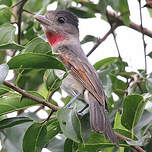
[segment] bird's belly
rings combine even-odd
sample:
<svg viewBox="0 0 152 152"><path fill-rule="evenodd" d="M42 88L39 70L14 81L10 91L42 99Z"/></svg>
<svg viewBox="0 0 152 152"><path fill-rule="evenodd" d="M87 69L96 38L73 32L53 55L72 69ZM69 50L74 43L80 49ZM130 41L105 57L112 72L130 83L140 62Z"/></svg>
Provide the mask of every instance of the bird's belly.
<svg viewBox="0 0 152 152"><path fill-rule="evenodd" d="M83 99L84 97L83 96L84 88L77 80L76 81L70 73L66 78L62 81L61 88L65 91L71 96L76 96L79 92L81 94L79 98L80 99L84 100Z"/></svg>

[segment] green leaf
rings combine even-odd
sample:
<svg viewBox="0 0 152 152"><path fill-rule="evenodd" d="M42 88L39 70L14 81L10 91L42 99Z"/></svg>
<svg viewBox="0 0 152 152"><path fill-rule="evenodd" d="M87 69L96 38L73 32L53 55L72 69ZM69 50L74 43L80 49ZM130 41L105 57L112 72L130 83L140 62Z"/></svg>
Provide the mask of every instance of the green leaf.
<svg viewBox="0 0 152 152"><path fill-rule="evenodd" d="M12 4L12 0L0 0L0 5L3 4L9 6L13 5Z"/></svg>
<svg viewBox="0 0 152 152"><path fill-rule="evenodd" d="M78 143L82 141L80 133L80 122L76 113L76 112L73 108L67 109L64 108L60 109L57 113L57 117L59 121L61 129L64 135L68 138Z"/></svg>
<svg viewBox="0 0 152 152"><path fill-rule="evenodd" d="M5 50L1 51L0 52L0 64L7 62L6 61L6 54Z"/></svg>
<svg viewBox="0 0 152 152"><path fill-rule="evenodd" d="M5 79L8 73L9 69L7 64L1 64L0 67L0 86Z"/></svg>
<svg viewBox="0 0 152 152"><path fill-rule="evenodd" d="M34 121L27 117L14 117L12 118L7 118L0 121L0 130L11 127L15 126L19 124L21 124L27 122Z"/></svg>
<svg viewBox="0 0 152 152"><path fill-rule="evenodd" d="M122 19L127 27L129 24L129 19L130 13L128 5L128 1L126 0L100 0L99 3L100 7L101 5L101 10L103 11L103 15L106 16L106 9L109 4L115 11L120 12Z"/></svg>
<svg viewBox="0 0 152 152"><path fill-rule="evenodd" d="M126 127L127 129L132 130L133 130L141 118L141 117L143 113L146 102L144 102L144 98L142 96L138 95L131 95L127 96L123 102L123 112L121 121L122 125Z"/></svg>
<svg viewBox="0 0 152 152"><path fill-rule="evenodd" d="M0 5L0 24L7 23L5 22L10 22L12 13L10 9L11 8L9 8L5 5ZM1 2L1 1L0 0L0 2Z"/></svg>
<svg viewBox="0 0 152 152"><path fill-rule="evenodd" d="M58 136L53 138L47 146L46 148L50 150L52 152L63 152L65 139L65 136L61 134L58 134Z"/></svg>
<svg viewBox="0 0 152 152"><path fill-rule="evenodd" d="M9 68L12 69L18 69L16 68L25 69L58 69L65 70L65 68L63 64L53 56L48 55L44 54L36 53L26 53L24 54L18 55L13 57L8 63Z"/></svg>
<svg viewBox="0 0 152 152"><path fill-rule="evenodd" d="M36 89L40 87L39 86L43 83L43 77L45 70L41 69L32 69L28 70L19 70L22 72L20 73L19 74L16 82L18 86L19 87L26 90L38 90Z"/></svg>
<svg viewBox="0 0 152 152"><path fill-rule="evenodd" d="M93 12L86 9L87 10L80 8L71 7L67 9L72 12L78 16L78 17L83 18L90 18L95 17L94 13Z"/></svg>
<svg viewBox="0 0 152 152"><path fill-rule="evenodd" d="M7 87L3 85L1 85L0 88L0 95L2 95L10 91L10 88Z"/></svg>
<svg viewBox="0 0 152 152"><path fill-rule="evenodd" d="M39 11L42 7L43 5L43 1L35 0L29 0L31 1L27 1L27 3L25 5L25 9L29 10L30 11L35 12Z"/></svg>
<svg viewBox="0 0 152 152"><path fill-rule="evenodd" d="M7 49L20 50L24 49L24 47L15 43L16 42L11 42L13 43L7 43L0 45L0 49Z"/></svg>
<svg viewBox="0 0 152 152"><path fill-rule="evenodd" d="M119 59L116 57L110 57L103 59L99 61L94 64L95 69L98 70L107 66L117 61Z"/></svg>
<svg viewBox="0 0 152 152"><path fill-rule="evenodd" d="M48 144L51 139L52 141L52 138L56 136L61 130L60 128L59 121L56 119L52 119L54 120L51 120L46 123L47 129L47 142Z"/></svg>
<svg viewBox="0 0 152 152"><path fill-rule="evenodd" d="M115 129L115 133L116 132L126 137L130 138L134 140L138 140L137 136L134 135L136 134L133 134L129 131L125 129ZM120 143L127 143L124 141L120 141Z"/></svg>
<svg viewBox="0 0 152 152"><path fill-rule="evenodd" d="M107 69L105 69L101 71L98 72L99 77L102 83L105 93L108 98L111 97L112 89L112 82L109 76L110 70L108 67Z"/></svg>
<svg viewBox="0 0 152 152"><path fill-rule="evenodd" d="M152 74L151 72L146 80L146 87L148 92L152 94Z"/></svg>
<svg viewBox="0 0 152 152"><path fill-rule="evenodd" d="M0 34L1 32L0 37L0 49L18 49L20 50L24 48L23 46L19 45L14 42L15 31L16 29L13 25L9 24L4 24L6 25L1 25L0 28Z"/></svg>
<svg viewBox="0 0 152 152"><path fill-rule="evenodd" d="M23 141L23 152L41 152L42 148L45 146L46 142L46 136L47 132L46 125L44 124L39 123L35 123L31 125L27 130L24 136Z"/></svg>
<svg viewBox="0 0 152 152"><path fill-rule="evenodd" d="M10 95L12 96L8 96L1 98L0 99L0 115L6 114L12 112L23 109L36 105L38 105L40 104L35 101L31 99L25 98L24 97L21 101L21 96L19 95ZM30 93L38 97L43 99L43 97L39 95L39 94L35 92L32 92Z"/></svg>
<svg viewBox="0 0 152 152"><path fill-rule="evenodd" d="M152 52L151 52L146 56L150 56L148 57L152 58Z"/></svg>
<svg viewBox="0 0 152 152"><path fill-rule="evenodd" d="M79 144L79 146L78 151L82 151L81 152L85 151L90 152L102 150L104 148L115 147L115 144L111 143L110 141L105 139L104 135L100 133L91 132L91 135L87 143L83 144ZM126 146L128 145L124 143L126 142L120 141L119 142L120 146Z"/></svg>
<svg viewBox="0 0 152 152"><path fill-rule="evenodd" d="M64 152L69 152L67 151L72 152L72 149L73 141L67 138L65 141L64 146Z"/></svg>
<svg viewBox="0 0 152 152"><path fill-rule="evenodd" d="M86 35L81 42L81 44L84 44L88 42L97 42L98 38L94 36L90 35Z"/></svg>
<svg viewBox="0 0 152 152"><path fill-rule="evenodd" d="M112 88L115 93L119 96L123 96L126 90L127 85L126 84L126 83L116 77L115 75L111 74L109 75L112 82Z"/></svg>
<svg viewBox="0 0 152 152"><path fill-rule="evenodd" d="M81 122L81 134L83 141L83 142L87 142L89 138L91 133L90 120L89 114L88 113L84 115L83 116L80 120Z"/></svg>
<svg viewBox="0 0 152 152"><path fill-rule="evenodd" d="M37 37L33 39L25 45L25 49L21 52L26 52L41 53L46 53L50 52L51 54L51 48L50 44L41 38L39 37Z"/></svg>
<svg viewBox="0 0 152 152"><path fill-rule="evenodd" d="M59 78L58 77L55 73L55 71L50 69L46 71L44 75L44 79L46 86L50 93L58 89L60 86L62 82L63 81Z"/></svg>
<svg viewBox="0 0 152 152"><path fill-rule="evenodd" d="M127 130L125 128L121 123L121 119L122 115L118 112L117 112L115 117L114 126L115 129L120 129Z"/></svg>
<svg viewBox="0 0 152 152"><path fill-rule="evenodd" d="M119 4L120 2L119 11L121 12L121 16L125 24L125 25L129 26L130 20L129 19L130 13L129 9L128 2L127 0L120 0Z"/></svg>

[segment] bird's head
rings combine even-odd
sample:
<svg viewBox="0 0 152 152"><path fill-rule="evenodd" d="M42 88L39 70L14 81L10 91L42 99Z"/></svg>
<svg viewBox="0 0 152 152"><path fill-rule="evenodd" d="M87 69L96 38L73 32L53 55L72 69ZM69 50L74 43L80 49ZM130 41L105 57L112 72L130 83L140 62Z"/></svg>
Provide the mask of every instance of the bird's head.
<svg viewBox="0 0 152 152"><path fill-rule="evenodd" d="M65 10L54 10L56 11L51 11L47 12L44 16L39 15L35 15L35 19L41 23L42 25L47 38L52 47L54 47L56 44L65 40L69 40L74 38L78 38L79 37L78 20L77 16L76 16L70 12Z"/></svg>

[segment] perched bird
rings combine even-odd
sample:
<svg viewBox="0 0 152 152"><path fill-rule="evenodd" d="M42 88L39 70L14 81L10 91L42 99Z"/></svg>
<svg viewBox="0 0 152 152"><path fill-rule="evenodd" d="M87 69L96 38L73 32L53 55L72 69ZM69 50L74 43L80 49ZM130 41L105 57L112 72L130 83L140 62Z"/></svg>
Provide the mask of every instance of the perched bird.
<svg viewBox="0 0 152 152"><path fill-rule="evenodd" d="M53 49L53 51L59 54L59 59L65 66L70 73L63 81L63 89L73 96L77 95L78 93L82 94L80 96L89 105L90 113L90 126L94 131L99 133L103 133L106 139L110 139L111 142L119 146L118 140L112 128L105 111L107 107L105 94L100 80L99 79L96 71L93 67L89 62L82 49L80 44L79 35L78 20L77 16L68 11L64 10L56 10L47 12L44 16L38 15L35 16L35 19L41 23L44 31L49 42ZM68 86L73 89L68 89Z"/></svg>

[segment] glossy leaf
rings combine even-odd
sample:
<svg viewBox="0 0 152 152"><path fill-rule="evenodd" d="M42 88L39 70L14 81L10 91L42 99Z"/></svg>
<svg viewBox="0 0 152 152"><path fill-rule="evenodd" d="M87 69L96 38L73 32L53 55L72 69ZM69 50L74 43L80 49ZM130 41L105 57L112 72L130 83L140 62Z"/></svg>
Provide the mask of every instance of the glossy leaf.
<svg viewBox="0 0 152 152"><path fill-rule="evenodd" d="M7 128L12 127L16 125L17 125L28 122L32 121L34 121L27 117L14 117L12 118L7 118L0 121L0 130Z"/></svg>
<svg viewBox="0 0 152 152"><path fill-rule="evenodd" d="M19 95L12 95L10 96L5 97L1 98L0 99L0 115L6 114L12 112L23 109L36 105L39 105L39 103L37 103L37 102L27 98L23 98L21 101L21 96ZM32 94L37 96L41 98L44 98L38 94L39 93L33 92Z"/></svg>
<svg viewBox="0 0 152 152"><path fill-rule="evenodd" d="M48 149L52 152L62 152L64 148L65 136L61 134L60 134L56 137L54 137L46 147Z"/></svg>
<svg viewBox="0 0 152 152"><path fill-rule="evenodd" d="M3 4L9 6L13 5L12 4L12 0L0 0L0 5Z"/></svg>
<svg viewBox="0 0 152 152"><path fill-rule="evenodd" d="M26 9L30 11L35 12L39 11L42 7L43 5L43 1L35 0L31 0L27 2L25 6L25 10Z"/></svg>
<svg viewBox="0 0 152 152"><path fill-rule="evenodd" d="M46 71L44 77L45 82L46 86L50 93L58 89L60 86L62 82L60 78L58 78L54 71L55 70L50 70L50 69Z"/></svg>
<svg viewBox="0 0 152 152"><path fill-rule="evenodd" d="M78 142L78 143L82 141L80 133L80 122L77 115L75 110L73 108L69 109L61 108L63 109L60 109L57 113L57 117L59 121L61 129L64 135L70 139L71 139L76 142Z"/></svg>
<svg viewBox="0 0 152 152"><path fill-rule="evenodd" d="M0 88L0 95L2 95L10 91L10 88L7 87L3 85L1 85Z"/></svg>
<svg viewBox="0 0 152 152"><path fill-rule="evenodd" d="M65 141L64 146L64 150L65 152L68 151L72 151L72 149L73 141L67 138Z"/></svg>
<svg viewBox="0 0 152 152"><path fill-rule="evenodd" d="M0 24L6 23L10 22L12 13L11 12L11 11L8 7L4 5L0 5ZM0 2L1 4L1 0Z"/></svg>
<svg viewBox="0 0 152 152"><path fill-rule="evenodd" d="M10 69L19 69L17 68L22 69L58 69L65 70L65 68L61 62L54 57L49 55L37 53L26 53L24 54L18 55L13 57L8 63Z"/></svg>
<svg viewBox="0 0 152 152"><path fill-rule="evenodd" d="M115 75L111 74L109 75L112 83L112 88L115 93L119 96L125 95L124 94L126 90L126 86L127 87L126 83L116 77Z"/></svg>
<svg viewBox="0 0 152 152"><path fill-rule="evenodd" d="M86 35L81 42L81 44L84 44L88 42L97 42L98 38L94 36L90 35Z"/></svg>
<svg viewBox="0 0 152 152"><path fill-rule="evenodd" d="M3 51L0 51L0 64L2 64L6 62L6 53L3 49Z"/></svg>
<svg viewBox="0 0 152 152"><path fill-rule="evenodd" d="M116 57L109 57L104 59L103 59L99 61L94 64L95 69L98 70L101 68L103 68L117 61L118 58Z"/></svg>
<svg viewBox="0 0 152 152"><path fill-rule="evenodd" d="M25 49L21 52L26 52L41 53L46 53L50 52L51 55L51 47L49 43L45 41L41 38L39 37L37 37L33 39L25 45Z"/></svg>
<svg viewBox="0 0 152 152"><path fill-rule="evenodd" d="M7 64L1 64L0 67L0 86L5 79L8 73L9 69Z"/></svg>
<svg viewBox="0 0 152 152"><path fill-rule="evenodd" d="M110 70L108 69L104 69L106 70L103 70L99 72L98 73L100 79L102 83L105 93L108 98L111 97L112 89L112 82L109 76Z"/></svg>
<svg viewBox="0 0 152 152"><path fill-rule="evenodd" d="M122 125L126 127L126 128L130 130L134 129L137 124L141 118L141 117L143 113L146 102L144 102L144 98L142 96L138 95L130 95L128 96L127 96L123 102L123 112L121 121Z"/></svg>
<svg viewBox="0 0 152 152"><path fill-rule="evenodd" d="M47 129L47 138L46 136L47 140L47 142L48 144L51 139L52 141L52 138L56 136L61 130L60 128L59 121L56 119L52 119L54 120L51 120L46 123Z"/></svg>
<svg viewBox="0 0 152 152"><path fill-rule="evenodd" d="M118 112L117 112L115 117L114 126L115 129L120 129L127 130L125 128L121 123L121 119L122 115Z"/></svg>
<svg viewBox="0 0 152 152"><path fill-rule="evenodd" d="M71 7L67 9L72 12L78 16L78 17L83 18L90 18L95 17L94 13L91 11L81 9L79 8Z"/></svg>
<svg viewBox="0 0 152 152"><path fill-rule="evenodd" d="M0 49L18 49L20 50L24 48L23 46L16 44L14 40L15 32L16 29L13 25L9 24L4 24L6 25L1 25L0 28L0 34L1 32L0 37Z"/></svg>
<svg viewBox="0 0 152 152"><path fill-rule="evenodd" d="M41 152L42 149L45 145L47 132L46 125L44 124L39 123L35 123L31 125L27 130L24 136L23 141L23 152L28 152L30 151L35 152Z"/></svg>
<svg viewBox="0 0 152 152"><path fill-rule="evenodd" d="M84 115L83 116L80 120L81 122L81 134L83 142L86 143L87 142L89 138L91 133L90 120L89 114L88 113Z"/></svg>

